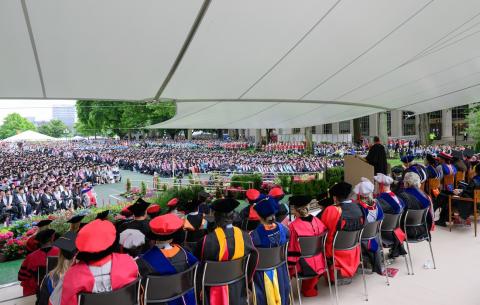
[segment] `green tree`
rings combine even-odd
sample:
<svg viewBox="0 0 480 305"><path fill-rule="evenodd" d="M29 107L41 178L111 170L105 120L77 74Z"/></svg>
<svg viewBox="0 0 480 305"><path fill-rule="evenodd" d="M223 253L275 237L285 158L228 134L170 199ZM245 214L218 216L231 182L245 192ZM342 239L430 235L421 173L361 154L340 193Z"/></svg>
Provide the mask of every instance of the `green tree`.
<svg viewBox="0 0 480 305"><path fill-rule="evenodd" d="M467 130L469 137L473 138L476 143L476 150L480 150L480 107L478 104L471 108L467 117L468 125L469 126Z"/></svg>
<svg viewBox="0 0 480 305"><path fill-rule="evenodd" d="M40 126L39 125L38 131L41 133L57 138L64 137L70 134L70 131L68 127L61 121L57 119L53 119L47 123Z"/></svg>
<svg viewBox="0 0 480 305"><path fill-rule="evenodd" d="M161 122L169 119L174 116L176 111L175 104L171 102L152 103L146 102L120 101L107 101L83 100L76 103L78 121L77 125L83 135L110 134L114 134L122 137L126 135L130 135L134 132L141 131L146 131L143 127Z"/></svg>
<svg viewBox="0 0 480 305"><path fill-rule="evenodd" d="M34 124L27 119L23 117L17 113L11 113L4 118L3 125L0 126L0 139L4 139L14 135L20 132L28 130L36 130Z"/></svg>

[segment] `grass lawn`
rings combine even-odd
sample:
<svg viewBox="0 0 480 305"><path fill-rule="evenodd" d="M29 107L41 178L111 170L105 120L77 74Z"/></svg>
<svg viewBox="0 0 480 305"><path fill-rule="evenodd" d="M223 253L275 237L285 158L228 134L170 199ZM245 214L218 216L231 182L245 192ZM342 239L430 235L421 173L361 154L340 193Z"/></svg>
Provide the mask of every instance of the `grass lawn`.
<svg viewBox="0 0 480 305"><path fill-rule="evenodd" d="M0 263L0 285L11 283L17 281L17 277L22 261L23 263L23 258L18 260L11 261Z"/></svg>
<svg viewBox="0 0 480 305"><path fill-rule="evenodd" d="M389 166L393 167L397 166L402 165L402 161L401 163L400 159L387 159L387 162L391 165Z"/></svg>

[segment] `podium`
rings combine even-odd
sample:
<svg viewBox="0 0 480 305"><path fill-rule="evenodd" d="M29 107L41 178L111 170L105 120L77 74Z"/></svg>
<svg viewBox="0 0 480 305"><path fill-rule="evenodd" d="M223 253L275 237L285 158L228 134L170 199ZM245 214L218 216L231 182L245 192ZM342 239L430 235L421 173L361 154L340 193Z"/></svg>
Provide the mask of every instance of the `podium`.
<svg viewBox="0 0 480 305"><path fill-rule="evenodd" d="M372 183L374 180L374 167L362 159L358 156L348 155L344 157L344 181L354 186L360 182L362 177L368 178Z"/></svg>

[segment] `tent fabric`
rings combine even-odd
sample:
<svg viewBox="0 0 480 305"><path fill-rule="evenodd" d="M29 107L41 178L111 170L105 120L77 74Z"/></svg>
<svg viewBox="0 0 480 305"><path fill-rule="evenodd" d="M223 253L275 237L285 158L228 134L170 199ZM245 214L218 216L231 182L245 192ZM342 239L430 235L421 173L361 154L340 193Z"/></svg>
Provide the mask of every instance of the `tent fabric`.
<svg viewBox="0 0 480 305"><path fill-rule="evenodd" d="M284 128L309 126L346 120L382 111L397 109L423 113L476 102L480 91L480 0L466 0L457 5L445 0L364 0L308 0L297 2L268 0L262 1L210 1L202 18L197 22L203 1L123 0L46 0L40 1L0 1L0 39L4 56L0 57L0 98L151 100L160 92L159 99L177 101L177 115L173 118L152 128Z"/></svg>
<svg viewBox="0 0 480 305"><path fill-rule="evenodd" d="M4 142L24 142L22 141L31 142L54 141L59 140L56 138L54 138L34 131L28 130L26 131L25 131L15 135L2 140Z"/></svg>

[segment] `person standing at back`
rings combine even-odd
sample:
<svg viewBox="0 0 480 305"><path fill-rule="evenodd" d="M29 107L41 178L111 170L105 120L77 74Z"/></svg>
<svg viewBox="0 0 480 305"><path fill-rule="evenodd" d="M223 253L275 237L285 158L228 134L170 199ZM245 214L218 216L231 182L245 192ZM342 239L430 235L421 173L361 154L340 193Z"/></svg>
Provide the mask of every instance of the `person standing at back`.
<svg viewBox="0 0 480 305"><path fill-rule="evenodd" d="M387 157L385 148L380 142L380 141L379 137L375 136L374 139L374 143L370 148L368 153L366 157L366 161L371 165L374 166L374 173L376 174L380 173L385 174L387 174Z"/></svg>

